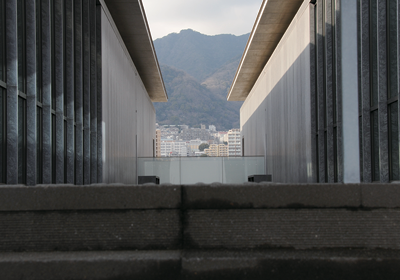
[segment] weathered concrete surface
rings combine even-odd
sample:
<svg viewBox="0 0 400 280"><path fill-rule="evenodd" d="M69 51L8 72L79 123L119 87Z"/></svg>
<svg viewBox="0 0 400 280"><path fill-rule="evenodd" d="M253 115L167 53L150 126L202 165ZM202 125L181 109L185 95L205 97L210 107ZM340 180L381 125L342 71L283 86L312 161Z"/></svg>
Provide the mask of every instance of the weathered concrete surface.
<svg viewBox="0 0 400 280"><path fill-rule="evenodd" d="M262 5L243 55L227 98L230 101L241 101L245 100L255 82L265 66L292 20L304 0L271 0L267 1L263 1Z"/></svg>
<svg viewBox="0 0 400 280"><path fill-rule="evenodd" d="M127 185L119 184L111 185L100 184L96 185L85 186L67 185L38 185L35 187L29 187L22 185L0 185L0 211L30 211L61 210L95 210L118 209L176 209L180 207L181 199L181 191L180 186L174 185Z"/></svg>
<svg viewBox="0 0 400 280"><path fill-rule="evenodd" d="M303 280L324 279L324 280L331 279L351 280L358 279L397 279L400 268L400 259L398 251L339 250L333 251L321 250L313 251L271 250L269 251L246 252L234 251L192 251L183 254L182 263L182 279L198 280L245 279L257 280L272 279L280 279L285 280L290 279Z"/></svg>
<svg viewBox="0 0 400 280"><path fill-rule="evenodd" d="M297 184L250 183L241 185L199 184L190 186L152 185L130 186L126 185L48 186L29 187L0 185L0 279L121 279L252 279L397 279L400 271L400 198L398 184Z"/></svg>
<svg viewBox="0 0 400 280"><path fill-rule="evenodd" d="M36 253L0 253L0 268L2 279L13 280L29 279L34 280L46 280L50 279L67 280L76 280L80 279L93 280L98 279L125 280L129 279L152 280L168 279L175 280L204 280L224 280L247 279L251 280L278 279L286 280L291 279L301 280L330 279L352 280L359 279L367 280L384 279L397 279L400 272L400 262L399 251L338 250L315 250L311 251L277 250L249 252L235 251L160 251L64 252Z"/></svg>
<svg viewBox="0 0 400 280"><path fill-rule="evenodd" d="M331 208L346 207L361 207L361 185L325 184L264 184L249 183L242 185L234 185L216 184L206 185L202 184L182 186L183 206L189 209L223 209L246 208L308 208L327 207Z"/></svg>
<svg viewBox="0 0 400 280"><path fill-rule="evenodd" d="M143 280L160 279L175 280L177 276L179 277L181 266L180 251L128 251L122 252L114 251L112 252L69 252L33 253L0 253L0 263L1 279L14 280L28 279L31 280L47 280L51 279L64 280L81 280L102 279L123 280L138 279Z"/></svg>
<svg viewBox="0 0 400 280"><path fill-rule="evenodd" d="M124 0L120 1L112 0L100 0L104 8L106 5L114 22L135 65L150 97L153 102L166 102L168 98L162 77L152 40L143 5L141 1L133 0Z"/></svg>

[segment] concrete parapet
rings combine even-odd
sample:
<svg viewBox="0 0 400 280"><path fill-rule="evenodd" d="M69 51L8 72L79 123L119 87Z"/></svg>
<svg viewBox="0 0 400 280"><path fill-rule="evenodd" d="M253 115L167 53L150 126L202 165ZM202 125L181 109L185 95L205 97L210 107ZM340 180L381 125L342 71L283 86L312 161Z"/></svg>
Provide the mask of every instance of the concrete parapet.
<svg viewBox="0 0 400 280"><path fill-rule="evenodd" d="M400 265L400 184L305 184L247 183L242 185L201 184L191 185L156 185L152 184L136 186L121 185L59 186L0 186L0 270L6 279L133 279L265 279L269 277L276 279L396 279Z"/></svg>

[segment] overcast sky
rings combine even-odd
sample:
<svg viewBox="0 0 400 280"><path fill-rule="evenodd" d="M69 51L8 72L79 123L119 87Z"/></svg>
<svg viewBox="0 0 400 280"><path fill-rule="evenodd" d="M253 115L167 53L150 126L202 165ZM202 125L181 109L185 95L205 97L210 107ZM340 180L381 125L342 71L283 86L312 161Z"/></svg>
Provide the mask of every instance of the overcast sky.
<svg viewBox="0 0 400 280"><path fill-rule="evenodd" d="M153 40L163 37L171 33L177 33L181 30L189 28L207 35L226 34L242 35L250 32L254 24L256 17L261 6L262 0L142 0L151 32Z"/></svg>

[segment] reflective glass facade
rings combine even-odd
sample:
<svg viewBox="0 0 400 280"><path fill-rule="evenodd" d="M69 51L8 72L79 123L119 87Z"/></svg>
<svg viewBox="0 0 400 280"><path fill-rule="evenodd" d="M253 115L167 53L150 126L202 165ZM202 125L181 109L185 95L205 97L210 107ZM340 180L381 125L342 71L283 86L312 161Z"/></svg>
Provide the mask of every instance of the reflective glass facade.
<svg viewBox="0 0 400 280"><path fill-rule="evenodd" d="M97 137L97 107L97 95L101 95L101 88L97 89L98 79L102 79L96 66L101 64L96 61L101 58L101 48L95 44L100 44L101 23L98 10L102 7L94 0L85 1L81 0L68 1L64 0L41 0L31 1L19 0L6 2L10 9L14 9L15 13L5 14L5 0L0 0L0 154L0 183L32 185L36 184L65 183L89 184L98 182L97 171L102 162L97 160L98 150L97 145L90 145L90 137ZM7 97L7 84L11 90L16 89L16 95L11 91ZM16 64L6 65L6 61L16 61ZM8 85L5 77L9 78ZM87 135L84 140L82 134ZM6 21L9 26L5 27Z"/></svg>

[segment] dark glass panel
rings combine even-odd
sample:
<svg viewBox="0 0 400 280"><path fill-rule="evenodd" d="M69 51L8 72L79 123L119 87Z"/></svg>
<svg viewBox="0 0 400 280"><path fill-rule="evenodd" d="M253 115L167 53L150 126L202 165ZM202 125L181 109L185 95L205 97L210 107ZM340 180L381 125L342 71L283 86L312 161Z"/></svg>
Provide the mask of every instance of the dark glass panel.
<svg viewBox="0 0 400 280"><path fill-rule="evenodd" d="M370 3L370 44L371 66L371 99L370 97L371 107L372 107L378 104L378 45L377 14L377 0L371 0Z"/></svg>
<svg viewBox="0 0 400 280"><path fill-rule="evenodd" d="M37 108L37 183L39 184L43 183L42 177L43 173L43 164L42 157L43 159L42 144L42 134L43 130L42 119L42 108L38 107Z"/></svg>
<svg viewBox="0 0 400 280"><path fill-rule="evenodd" d="M389 131L390 141L389 145L390 149L390 180L400 180L399 167L399 135L398 112L398 102L393 102L389 107Z"/></svg>
<svg viewBox="0 0 400 280"><path fill-rule="evenodd" d="M56 117L53 113L52 115L51 121L52 133L51 143L52 149L52 165L51 163L52 169L52 183L55 184L56 182L56 175L55 177L56 171Z"/></svg>
<svg viewBox="0 0 400 280"><path fill-rule="evenodd" d="M50 13L51 19L51 69L51 81L52 85L51 89L52 93L51 98L51 106L54 111L56 108L56 100L55 81L55 31L55 22L54 9L54 5L53 1L50 1L50 5L51 15Z"/></svg>
<svg viewBox="0 0 400 280"><path fill-rule="evenodd" d="M327 133L325 130L324 135L324 162L325 176L324 180L326 180L323 182L328 182L328 155L327 138Z"/></svg>
<svg viewBox="0 0 400 280"><path fill-rule="evenodd" d="M4 64L5 60L5 35L5 24L4 5L4 0L0 0L0 80L5 80L5 70L4 72L5 66Z"/></svg>
<svg viewBox="0 0 400 280"><path fill-rule="evenodd" d="M379 150L379 127L378 110L376 110L371 113L371 144L372 152L371 150L372 160L372 180L375 181L379 181L380 179L380 171Z"/></svg>
<svg viewBox="0 0 400 280"><path fill-rule="evenodd" d="M4 152L5 150L4 144L5 146L4 135L4 125L5 127L4 118L4 101L3 92L4 92L2 88L0 88L0 183L5 183L5 175L4 177L5 172L4 172L6 161L6 157Z"/></svg>
<svg viewBox="0 0 400 280"><path fill-rule="evenodd" d="M26 100L18 96L18 183L23 184L27 181L25 179L26 177L26 131L25 104Z"/></svg>
<svg viewBox="0 0 400 280"><path fill-rule="evenodd" d="M334 182L338 182L338 164L337 141L337 127L334 127L333 130L334 144L333 142L334 156Z"/></svg>
<svg viewBox="0 0 400 280"><path fill-rule="evenodd" d="M360 179L362 183L363 181L363 156L364 158L363 151L363 137L362 122L362 118L360 115L359 120L359 145L360 163Z"/></svg>
<svg viewBox="0 0 400 280"><path fill-rule="evenodd" d="M23 0L17 0L17 20L18 36L17 34L18 42L18 90L22 92L25 92L25 9L24 5L25 1Z"/></svg>
<svg viewBox="0 0 400 280"><path fill-rule="evenodd" d="M37 60L36 63L37 69L36 73L37 77L37 101L42 102L43 102L42 97L42 75L41 77L42 69L42 61L41 57L42 47L42 41L41 36L42 30L41 25L42 27L41 20L41 1L39 0L40 1L36 1L36 51L37 57L36 55Z"/></svg>
<svg viewBox="0 0 400 280"><path fill-rule="evenodd" d="M397 38L398 30L397 26L398 22L397 9L397 1L393 0L388 0L388 45L389 49L388 54L389 54L388 61L388 67L389 73L388 77L389 79L388 94L388 98L397 96L398 92L398 70L397 61L398 57L397 50Z"/></svg>
<svg viewBox="0 0 400 280"><path fill-rule="evenodd" d="M68 164L67 151L67 122L65 119L64 124L64 183L68 182L67 181L67 168Z"/></svg>

